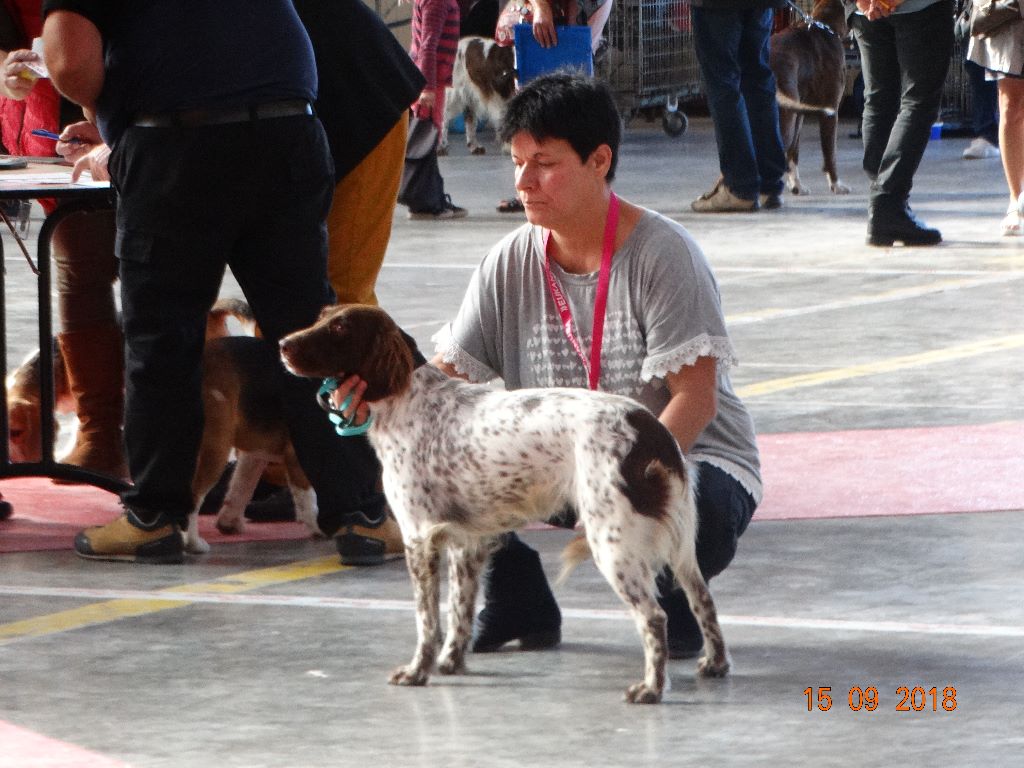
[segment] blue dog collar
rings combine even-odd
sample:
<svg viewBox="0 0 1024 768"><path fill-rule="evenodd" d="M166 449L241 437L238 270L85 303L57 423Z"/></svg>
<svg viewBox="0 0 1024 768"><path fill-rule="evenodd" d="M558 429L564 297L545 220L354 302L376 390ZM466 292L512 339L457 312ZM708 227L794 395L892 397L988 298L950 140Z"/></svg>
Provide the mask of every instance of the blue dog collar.
<svg viewBox="0 0 1024 768"><path fill-rule="evenodd" d="M351 403L351 395L347 396L339 409L334 408L330 401L330 395L338 389L339 383L336 378L330 377L324 379L317 395L317 401L320 406L327 414L329 419L335 426L336 433L340 436L347 437L363 435L368 431L373 422L372 413L362 425L354 426L355 414L350 418L345 416L344 411Z"/></svg>

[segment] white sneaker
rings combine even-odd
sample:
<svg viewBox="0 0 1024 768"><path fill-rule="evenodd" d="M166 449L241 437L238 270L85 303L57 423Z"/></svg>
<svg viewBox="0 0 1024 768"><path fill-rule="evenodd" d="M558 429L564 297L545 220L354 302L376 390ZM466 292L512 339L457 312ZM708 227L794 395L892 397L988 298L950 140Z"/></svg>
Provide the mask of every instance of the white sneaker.
<svg viewBox="0 0 1024 768"><path fill-rule="evenodd" d="M982 137L976 137L964 151L962 155L963 159L987 159L1000 157L1000 149Z"/></svg>
<svg viewBox="0 0 1024 768"><path fill-rule="evenodd" d="M712 190L706 193L691 203L692 211L705 213L734 212L753 212L758 210L759 204L757 200L746 200L735 195L729 190L721 178Z"/></svg>

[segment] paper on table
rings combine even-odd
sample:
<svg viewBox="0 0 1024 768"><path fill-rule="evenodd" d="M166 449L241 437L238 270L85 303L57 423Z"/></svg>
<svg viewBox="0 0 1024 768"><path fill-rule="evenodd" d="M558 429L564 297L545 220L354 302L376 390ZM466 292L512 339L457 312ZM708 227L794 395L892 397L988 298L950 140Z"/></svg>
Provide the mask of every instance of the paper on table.
<svg viewBox="0 0 1024 768"><path fill-rule="evenodd" d="M59 171L9 174L11 175L0 175L0 189L16 187L55 186L105 187L110 185L108 181L96 181L86 172L82 174L77 181L71 182L71 169Z"/></svg>

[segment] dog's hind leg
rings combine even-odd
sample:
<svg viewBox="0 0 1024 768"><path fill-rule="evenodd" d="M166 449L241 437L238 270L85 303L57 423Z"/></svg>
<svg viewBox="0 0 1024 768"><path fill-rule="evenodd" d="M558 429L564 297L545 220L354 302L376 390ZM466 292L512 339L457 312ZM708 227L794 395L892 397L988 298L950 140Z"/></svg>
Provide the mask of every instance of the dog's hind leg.
<svg viewBox="0 0 1024 768"><path fill-rule="evenodd" d="M440 644L440 583L439 574L441 554L436 541L429 537L406 543L406 559L415 594L417 630L418 639L416 651L410 664L395 669L389 679L390 684L408 686L421 686L426 684L435 662Z"/></svg>
<svg viewBox="0 0 1024 768"><path fill-rule="evenodd" d="M831 115L821 114L819 120L820 136L823 160L823 171L828 179L831 191L837 195L850 193L850 188L839 179L836 161L836 139L838 127L838 117L835 113Z"/></svg>
<svg viewBox="0 0 1024 768"><path fill-rule="evenodd" d="M221 533L229 535L242 533L245 527L244 513L262 474L269 462L265 456L238 450L236 465L216 519L216 527Z"/></svg>
<svg viewBox="0 0 1024 768"><path fill-rule="evenodd" d="M629 703L651 704L660 702L666 685L667 643L667 618L654 597L654 572L644 558L637 553L626 549L622 545L623 541L635 538L617 528L592 527L587 525L587 539L596 565L616 593L629 608L643 643L645 667L643 681L632 685L626 690L625 698ZM586 513L580 510L582 520ZM627 514L637 514L631 510Z"/></svg>
<svg viewBox="0 0 1024 768"><path fill-rule="evenodd" d="M705 677L724 677L729 669L729 661L715 606L706 583L697 565L695 550L691 549L685 552L670 565L677 580L687 597L690 608L700 627L704 640L704 654L698 662L698 674Z"/></svg>
<svg viewBox="0 0 1024 768"><path fill-rule="evenodd" d="M449 547L449 603L447 636L438 662L438 671L443 674L456 674L465 672L466 650L472 635L473 620L480 573L487 558L489 549L485 546Z"/></svg>

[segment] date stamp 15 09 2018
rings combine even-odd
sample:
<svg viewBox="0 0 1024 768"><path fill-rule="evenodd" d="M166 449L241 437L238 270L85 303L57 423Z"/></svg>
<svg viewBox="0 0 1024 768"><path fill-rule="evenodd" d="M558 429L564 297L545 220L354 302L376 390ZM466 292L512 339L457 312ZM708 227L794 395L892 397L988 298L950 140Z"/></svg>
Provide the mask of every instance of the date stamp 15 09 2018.
<svg viewBox="0 0 1024 768"><path fill-rule="evenodd" d="M856 685L849 688L847 695L847 704L850 710L874 712L881 707L897 712L943 712L950 713L957 710L957 688L948 685L941 688L937 686L900 686L896 688L892 709L882 701L878 688L874 686L861 687ZM826 712L832 709L834 702L833 688L829 686L823 687L807 687L803 692L806 698L807 712L817 711Z"/></svg>

